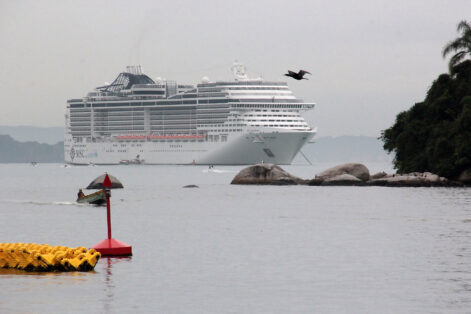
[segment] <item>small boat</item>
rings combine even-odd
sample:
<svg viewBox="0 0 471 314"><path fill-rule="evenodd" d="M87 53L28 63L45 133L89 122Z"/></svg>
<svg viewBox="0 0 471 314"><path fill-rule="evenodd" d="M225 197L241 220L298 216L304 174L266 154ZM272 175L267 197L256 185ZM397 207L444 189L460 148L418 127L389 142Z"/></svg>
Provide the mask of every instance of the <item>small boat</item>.
<svg viewBox="0 0 471 314"><path fill-rule="evenodd" d="M119 164L124 165L139 165L144 164L144 160L142 159L134 159L130 160L120 160Z"/></svg>
<svg viewBox="0 0 471 314"><path fill-rule="evenodd" d="M135 159L129 160L120 160L119 164L126 165L131 165L129 164L135 165L139 165L144 164L144 159L142 159L141 160L140 155L137 155Z"/></svg>
<svg viewBox="0 0 471 314"><path fill-rule="evenodd" d="M105 192L104 190L100 190L96 192L82 197L77 199L77 203L87 203L97 205L102 205L106 203L106 197Z"/></svg>

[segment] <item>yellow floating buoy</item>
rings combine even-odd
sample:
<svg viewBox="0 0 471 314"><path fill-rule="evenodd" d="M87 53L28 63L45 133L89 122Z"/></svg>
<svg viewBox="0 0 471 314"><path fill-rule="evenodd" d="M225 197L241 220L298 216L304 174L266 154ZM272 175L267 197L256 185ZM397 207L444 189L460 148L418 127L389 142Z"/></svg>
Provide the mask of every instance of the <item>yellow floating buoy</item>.
<svg viewBox="0 0 471 314"><path fill-rule="evenodd" d="M0 268L13 268L28 271L92 271L100 258L101 254L93 249L88 250L84 247L71 248L63 246L51 246L44 244L39 245L32 243L0 243Z"/></svg>

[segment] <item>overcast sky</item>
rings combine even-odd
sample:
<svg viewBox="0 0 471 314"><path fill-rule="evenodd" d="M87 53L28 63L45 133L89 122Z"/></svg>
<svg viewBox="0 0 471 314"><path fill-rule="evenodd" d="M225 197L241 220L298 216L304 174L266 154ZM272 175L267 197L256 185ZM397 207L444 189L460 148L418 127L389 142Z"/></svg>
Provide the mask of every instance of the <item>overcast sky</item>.
<svg viewBox="0 0 471 314"><path fill-rule="evenodd" d="M447 0L295 1L207 1L203 0L179 1L0 1L0 37L2 45L0 51L0 125L63 126L66 100L84 96L95 87L111 81L128 65L140 64L151 78L161 77L195 85L206 75L212 80L231 79L230 65L237 59L245 64L251 76L261 76L267 80L287 80L283 75L287 69L296 70L301 68L313 72L307 81L288 80L289 86L298 97L317 104L315 109L306 115L307 122L318 127L318 136L360 135L377 136L394 122L396 114L422 100L431 83L439 74L447 71L447 61L441 58L442 47L457 36L456 26L460 20L470 19L471 1Z"/></svg>

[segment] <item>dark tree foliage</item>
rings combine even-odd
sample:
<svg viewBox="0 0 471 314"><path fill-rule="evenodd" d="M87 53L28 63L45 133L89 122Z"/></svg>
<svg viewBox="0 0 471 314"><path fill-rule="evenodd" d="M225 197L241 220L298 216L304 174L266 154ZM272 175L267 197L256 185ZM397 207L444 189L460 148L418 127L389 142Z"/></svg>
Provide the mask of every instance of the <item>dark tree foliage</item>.
<svg viewBox="0 0 471 314"><path fill-rule="evenodd" d="M428 91L424 101L416 104L408 110L398 114L394 125L387 129L382 131L381 138L384 143L383 148L389 152L395 152L394 166L399 173L418 172L429 171L450 178L457 178L463 170L471 168L471 60L467 60L454 66L452 75L442 74L434 82Z"/></svg>
<svg viewBox="0 0 471 314"><path fill-rule="evenodd" d="M444 48L442 52L443 57L445 57L453 52L455 52L453 56L449 59L449 65L450 73L454 74L453 73L455 66L459 64L468 57L471 56L471 24L464 20L458 24L457 29L458 32L461 33L457 38L449 42Z"/></svg>

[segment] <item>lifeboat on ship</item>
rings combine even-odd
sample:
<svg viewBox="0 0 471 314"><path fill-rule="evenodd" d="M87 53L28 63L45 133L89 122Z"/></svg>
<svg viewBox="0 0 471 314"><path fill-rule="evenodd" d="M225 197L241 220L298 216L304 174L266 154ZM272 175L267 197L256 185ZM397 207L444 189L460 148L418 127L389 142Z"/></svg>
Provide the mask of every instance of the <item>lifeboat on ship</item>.
<svg viewBox="0 0 471 314"><path fill-rule="evenodd" d="M119 163L123 165L131 165L129 164L135 165L139 165L144 164L144 159L142 159L141 160L140 155L137 155L135 159L127 160L121 160Z"/></svg>

